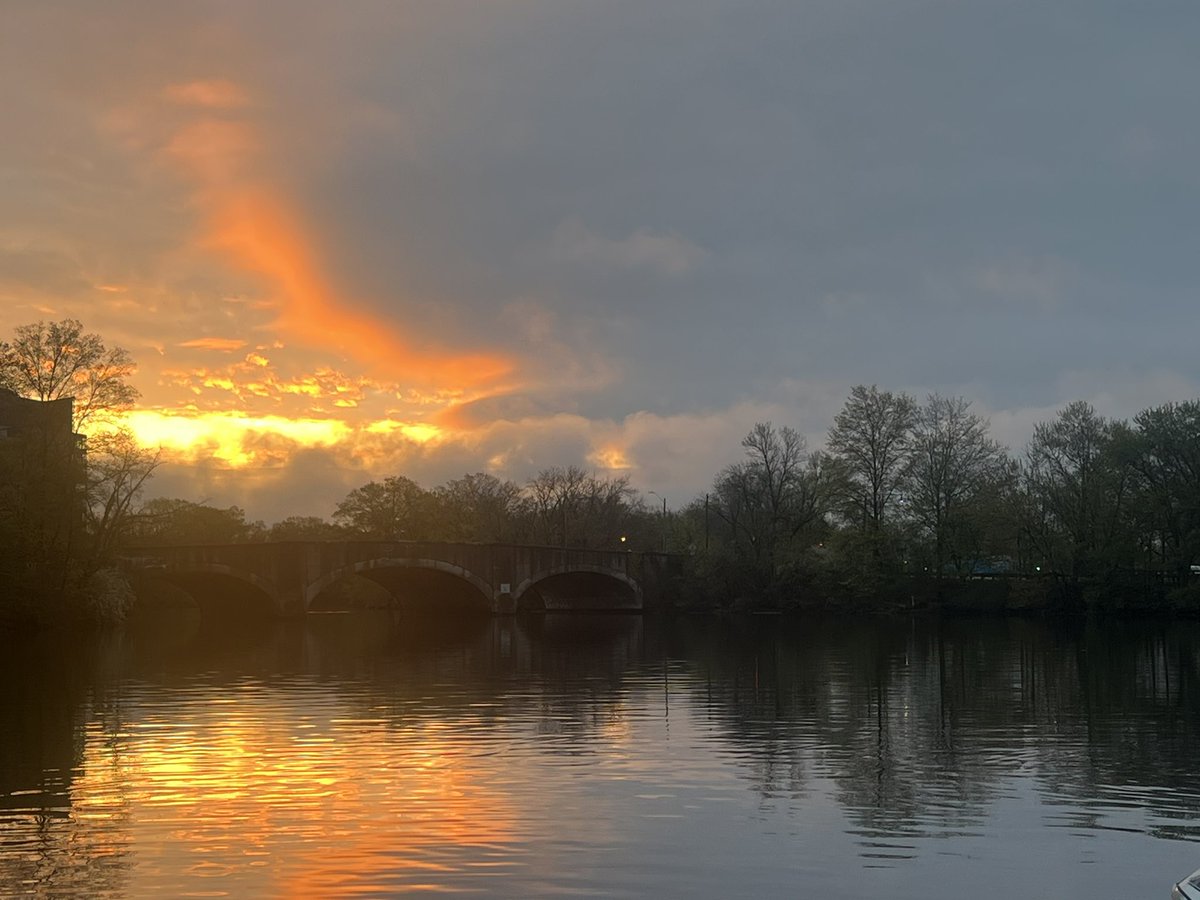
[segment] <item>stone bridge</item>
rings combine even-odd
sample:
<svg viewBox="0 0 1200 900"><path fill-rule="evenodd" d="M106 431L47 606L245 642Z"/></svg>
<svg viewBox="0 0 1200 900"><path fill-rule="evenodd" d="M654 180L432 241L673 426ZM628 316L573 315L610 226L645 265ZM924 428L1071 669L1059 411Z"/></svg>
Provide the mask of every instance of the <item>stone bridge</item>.
<svg viewBox="0 0 1200 900"><path fill-rule="evenodd" d="M122 562L140 596L151 594L164 583L191 595L201 606L216 604L290 617L336 604L337 588L349 576L363 576L385 590L390 602L404 609L456 610L498 613L541 610L639 610L663 605L669 580L678 571L681 558L670 554L491 544L391 541L318 541L130 548Z"/></svg>

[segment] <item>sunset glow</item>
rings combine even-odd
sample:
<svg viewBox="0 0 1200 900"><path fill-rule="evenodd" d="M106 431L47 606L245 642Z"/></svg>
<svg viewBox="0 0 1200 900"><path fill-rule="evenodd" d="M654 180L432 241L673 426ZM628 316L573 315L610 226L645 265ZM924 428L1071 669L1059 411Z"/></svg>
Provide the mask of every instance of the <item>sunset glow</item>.
<svg viewBox="0 0 1200 900"><path fill-rule="evenodd" d="M500 355L419 351L392 326L366 314L325 276L316 246L306 231L300 211L263 174L273 152L256 127L240 118L213 118L213 109L238 111L248 103L248 93L232 82L221 80L167 86L163 93L170 101L204 108L206 115L181 127L166 144L165 153L195 185L195 200L203 215L198 245L223 255L244 270L264 280L277 315L276 325L289 337L312 348L343 351L378 376L424 387L470 389L494 383L514 370L511 362ZM224 340L206 346L227 349ZM192 346L205 346L203 339Z"/></svg>
<svg viewBox="0 0 1200 900"><path fill-rule="evenodd" d="M430 340L415 340L420 328L406 330L371 313L326 276L318 241L300 208L268 173L279 150L256 120L263 108L254 91L230 78L210 78L169 84L158 91L156 103L112 115L113 126L135 153L154 152L188 191L195 217L190 244L179 249L186 259L250 276L260 292L253 301L234 293L216 307L206 334L181 339L161 350L166 364L160 367L158 389L146 392L159 402L130 412L124 421L144 445L160 448L168 461L213 464L229 470L285 466L294 452L317 449L334 454L340 465L370 467L392 464L411 448L432 445L449 436L445 426L427 420L455 404L504 392L516 373L513 362L500 353L439 351ZM105 285L98 290L125 293L127 288Z"/></svg>
<svg viewBox="0 0 1200 900"><path fill-rule="evenodd" d="M869 382L914 395L966 396L1013 450L1062 405L1081 398L1111 419L1200 394L1194 358L1187 203L1164 207L1155 198L1187 196L1193 123L1179 114L1194 63L1156 17L1103 25L1094 42L1029 49L1028 65L1001 74L963 51L961 89L948 91L930 40L966 47L993 27L981 10L903 16L884 3L769 5L723 19L655 14L646 6L380 4L354 11L298 0L298 4L161 5L120 15L27 2L5 10L5 141L0 151L5 217L0 229L0 341L24 324L74 318L135 360L139 432L181 462L162 465L145 490L244 505L266 520L300 512L322 516L352 487L401 473L427 488L481 470L524 484L545 468L572 464L680 499L702 495L760 421L795 428L818 451L851 386ZM764 35L803 34L826 54L764 53L765 68L741 63ZM1087 340L1061 340L1089 322ZM293 479L322 491L287 492ZM1146 68L1147 52L1171 62ZM878 35L882 58L864 51Z"/></svg>
<svg viewBox="0 0 1200 900"><path fill-rule="evenodd" d="M630 469L632 465L623 448L612 446L599 447L588 459L601 469L610 470L619 470Z"/></svg>
<svg viewBox="0 0 1200 900"><path fill-rule="evenodd" d="M194 410L136 410L124 416L121 421L131 429L144 446L160 448L166 459L178 462L214 462L226 468L267 467L284 465L291 453L299 450L320 449L332 451L347 464L378 464L407 447L414 449L453 438L436 425L417 421L400 421L388 418L363 422L334 417L326 418L273 415L254 415L243 412L207 412ZM381 438L389 440L386 447L378 445Z"/></svg>
<svg viewBox="0 0 1200 900"><path fill-rule="evenodd" d="M230 412L220 413L186 414L139 410L129 414L125 420L143 444L160 447L171 457L193 461L209 459L234 467L279 463L281 453L288 448L331 447L346 439L352 430L345 422L331 419L306 419L275 416L252 416Z"/></svg>
<svg viewBox="0 0 1200 900"><path fill-rule="evenodd" d="M378 422L374 422L367 426L366 431L373 434L387 435L397 431L406 437L418 443L426 443L443 435L443 429L428 423L408 423L387 420Z"/></svg>
<svg viewBox="0 0 1200 900"><path fill-rule="evenodd" d="M1200 658L1200 381L1196 235L1200 3L656 0L652 2L0 0L0 887L0 897L170 898L563 897L919 897L1166 896L1200 856L1196 660Z"/></svg>

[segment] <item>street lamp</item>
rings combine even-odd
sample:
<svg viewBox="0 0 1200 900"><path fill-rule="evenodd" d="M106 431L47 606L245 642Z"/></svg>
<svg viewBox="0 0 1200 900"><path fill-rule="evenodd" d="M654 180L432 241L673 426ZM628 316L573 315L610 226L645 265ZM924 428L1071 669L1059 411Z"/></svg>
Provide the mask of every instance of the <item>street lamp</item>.
<svg viewBox="0 0 1200 900"><path fill-rule="evenodd" d="M660 551L665 553L666 533L667 499L656 491L650 490L647 495L653 495L659 497L662 502L662 506L660 534Z"/></svg>

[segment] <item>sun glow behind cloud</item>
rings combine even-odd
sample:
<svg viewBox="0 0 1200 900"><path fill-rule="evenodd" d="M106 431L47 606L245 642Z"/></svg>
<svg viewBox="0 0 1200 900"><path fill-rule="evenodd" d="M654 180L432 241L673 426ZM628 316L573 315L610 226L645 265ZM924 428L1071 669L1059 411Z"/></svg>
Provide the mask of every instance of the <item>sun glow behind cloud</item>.
<svg viewBox="0 0 1200 900"><path fill-rule="evenodd" d="M438 296L360 296L336 274L349 271L338 220L315 216L301 188L317 159L297 160L282 135L288 132L269 88L242 78L154 79L150 91L124 91L95 117L100 136L150 183L156 216L150 248L156 255L127 266L84 258L84 294L69 303L55 298L33 308L47 319L76 314L108 339L132 349L142 368L135 380L143 399L124 421L145 446L160 448L165 463L150 492L192 496L230 496L244 504L265 485L304 483L310 495L320 478L327 489L313 504L347 486L402 471L429 486L464 472L484 470L521 481L541 467L576 460L607 471L636 471L639 454L621 438L621 424L580 414L575 393L599 391L622 377L589 324L576 326L557 314L553 297L496 291L493 328L481 328L478 297L469 327L456 322L456 288L425 288ZM663 271L677 279L687 267L654 265L616 232L607 245L582 233L584 248L561 252L559 263ZM391 279L399 285L426 283L400 272ZM455 345L460 333L484 334Z"/></svg>
<svg viewBox="0 0 1200 900"><path fill-rule="evenodd" d="M281 467L299 450L327 449L347 466L370 470L415 448L430 447L447 437L447 428L428 421L452 406L504 392L515 374L512 362L499 353L441 351L424 334L400 332L395 322L371 315L364 304L354 302L326 274L316 230L278 180L270 176L272 158L280 153L260 123L262 109L252 91L231 79L211 78L171 84L157 92L149 105L125 109L111 118L132 153L149 153L187 186L195 219L190 243L179 252L197 261L202 271L229 272L235 292L246 274L255 286L250 297L234 295L195 311L199 334L162 345L163 361L146 408L131 412L124 421L144 444L161 448L167 460L213 464L226 469Z"/></svg>
<svg viewBox="0 0 1200 900"><path fill-rule="evenodd" d="M420 422L398 422L390 420L385 420L372 423L365 428L366 432L373 434L388 435L398 432L408 439L420 444L425 444L445 434L444 430L433 424Z"/></svg>
<svg viewBox="0 0 1200 900"><path fill-rule="evenodd" d="M137 410L128 414L124 420L143 444L160 447L170 459L190 462L210 460L233 468L277 462L281 449L323 447L332 447L347 439L353 429L345 422L332 419L292 418L280 416L253 416L235 412L209 412L190 415L174 411Z"/></svg>

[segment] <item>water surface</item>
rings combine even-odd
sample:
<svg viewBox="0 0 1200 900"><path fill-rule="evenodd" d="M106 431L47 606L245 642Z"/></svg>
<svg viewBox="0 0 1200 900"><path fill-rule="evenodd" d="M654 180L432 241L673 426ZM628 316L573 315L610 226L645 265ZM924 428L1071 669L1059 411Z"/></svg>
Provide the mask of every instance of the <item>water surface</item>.
<svg viewBox="0 0 1200 900"><path fill-rule="evenodd" d="M8 637L0 662L0 893L72 896L387 896L419 891L517 897L588 896L987 898L1166 898L1171 882L1200 866L1200 630L1195 623L1077 624L981 618L950 621L754 618L665 622L624 615L488 619L440 624L362 614L317 616L284 625L220 624L182 616L97 639Z"/></svg>

